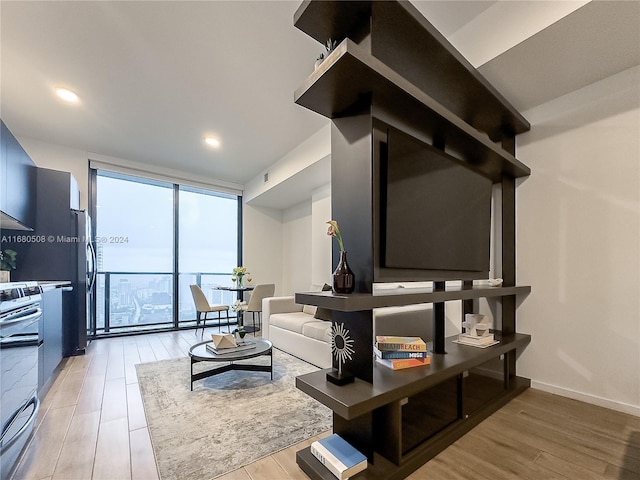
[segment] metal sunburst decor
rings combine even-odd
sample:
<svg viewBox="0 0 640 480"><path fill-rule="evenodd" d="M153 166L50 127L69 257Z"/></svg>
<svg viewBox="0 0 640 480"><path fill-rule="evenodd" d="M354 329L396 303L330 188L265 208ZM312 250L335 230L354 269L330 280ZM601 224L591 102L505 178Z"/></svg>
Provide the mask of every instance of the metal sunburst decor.
<svg viewBox="0 0 640 480"><path fill-rule="evenodd" d="M349 331L345 328L343 323L339 324L335 323L332 325L331 348L334 356L338 363L338 371L333 370L326 375L328 381L338 385L343 385L354 381L354 376L343 371L342 367L346 360L353 360L352 356L356 351L353 349L354 341L349 335Z"/></svg>

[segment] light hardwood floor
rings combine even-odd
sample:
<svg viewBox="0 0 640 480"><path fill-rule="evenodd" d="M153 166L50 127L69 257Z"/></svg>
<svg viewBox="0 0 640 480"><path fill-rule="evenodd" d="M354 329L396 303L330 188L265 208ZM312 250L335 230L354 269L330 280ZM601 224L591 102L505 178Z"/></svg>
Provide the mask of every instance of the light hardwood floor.
<svg viewBox="0 0 640 480"><path fill-rule="evenodd" d="M134 364L186 356L189 346L200 339L192 330L105 339L93 342L84 356L67 359L62 370L43 401L35 434L15 474L13 479L54 480L154 480L158 477L136 376ZM593 480L597 479L640 480L640 418L534 390L528 390L410 476L412 480L450 480L550 479ZM309 440L223 476L219 480L272 480L307 479L295 463L295 452L314 440ZM205 338L217 329L208 329Z"/></svg>

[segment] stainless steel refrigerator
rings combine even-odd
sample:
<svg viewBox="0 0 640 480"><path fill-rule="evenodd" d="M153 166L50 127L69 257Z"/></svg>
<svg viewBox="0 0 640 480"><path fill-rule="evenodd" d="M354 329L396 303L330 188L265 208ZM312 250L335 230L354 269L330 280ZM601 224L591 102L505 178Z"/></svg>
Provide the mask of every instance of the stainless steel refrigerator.
<svg viewBox="0 0 640 480"><path fill-rule="evenodd" d="M37 199L36 224L33 232L19 232L32 241L12 243L10 247L17 251L17 268L12 273L12 280L27 281L71 281L72 290L63 292L63 356L84 354L87 344L87 330L94 322L95 253L92 238L91 219L87 212L79 209L80 193L76 182L71 173L41 168L37 169ZM10 248L7 244L2 248Z"/></svg>

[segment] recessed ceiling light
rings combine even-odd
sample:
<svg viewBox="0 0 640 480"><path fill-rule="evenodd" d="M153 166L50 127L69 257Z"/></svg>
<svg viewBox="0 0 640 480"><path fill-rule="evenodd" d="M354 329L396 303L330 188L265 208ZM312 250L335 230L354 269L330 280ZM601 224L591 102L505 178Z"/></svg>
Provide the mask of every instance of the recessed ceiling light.
<svg viewBox="0 0 640 480"><path fill-rule="evenodd" d="M59 96L58 97L67 102L74 103L78 103L79 99L78 95L71 91L67 89L63 88L57 88L55 93Z"/></svg>
<svg viewBox="0 0 640 480"><path fill-rule="evenodd" d="M217 148L220 146L220 141L217 139L213 137L206 137L204 140L206 144L207 144L212 147Z"/></svg>

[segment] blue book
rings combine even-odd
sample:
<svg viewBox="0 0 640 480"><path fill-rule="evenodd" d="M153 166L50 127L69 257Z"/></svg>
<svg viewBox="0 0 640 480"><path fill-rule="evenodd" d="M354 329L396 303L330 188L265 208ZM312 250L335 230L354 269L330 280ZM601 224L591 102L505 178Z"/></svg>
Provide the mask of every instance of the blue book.
<svg viewBox="0 0 640 480"><path fill-rule="evenodd" d="M380 350L374 345L374 352L376 356L382 359L403 359L412 358L423 359L428 357L428 352L424 351L394 351Z"/></svg>
<svg viewBox="0 0 640 480"><path fill-rule="evenodd" d="M317 441L313 442L311 448L311 453L340 480L350 477L367 468L367 458L337 434L334 434L330 436Z"/></svg>

